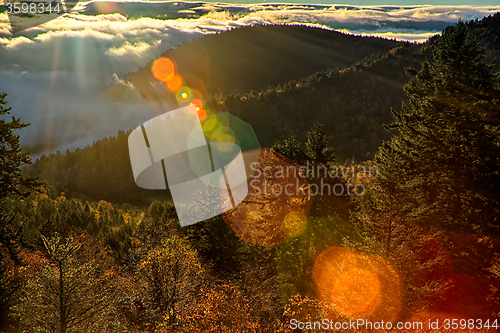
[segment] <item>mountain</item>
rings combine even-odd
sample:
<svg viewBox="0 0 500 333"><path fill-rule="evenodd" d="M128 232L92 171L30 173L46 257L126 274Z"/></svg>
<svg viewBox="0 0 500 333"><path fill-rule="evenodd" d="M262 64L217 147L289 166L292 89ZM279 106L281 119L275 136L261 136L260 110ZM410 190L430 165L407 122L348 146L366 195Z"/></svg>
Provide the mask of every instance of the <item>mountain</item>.
<svg viewBox="0 0 500 333"><path fill-rule="evenodd" d="M389 134L383 129L382 124L391 121L390 107L398 107L406 97L402 87L407 80L404 67L419 65L424 56L419 54L413 54L412 47L398 47L385 54L378 54L346 68L318 72L305 78L290 81L283 85L244 94L230 94L225 97L214 95L207 100L206 107L209 112L228 111L252 125L262 147L270 147L277 139L283 139L291 132L296 132L298 139L303 139L308 126L317 120L323 122L329 134L334 134L333 145L341 162L354 156L357 161L371 158L383 140L388 138ZM120 131L117 137L105 138L84 149L71 152L52 154L48 157L44 155L32 165L25 168L24 172L29 175L38 176L52 182L64 184L68 190L84 194L93 199L140 204L146 204L160 195L168 199L170 192L142 190L135 185L128 153L128 133Z"/></svg>
<svg viewBox="0 0 500 333"><path fill-rule="evenodd" d="M367 50L360 45L366 40L369 49L378 49L372 45L385 44L395 46L386 52L377 52L359 61L352 61L359 56L346 57L341 61L353 63L347 66L320 70L311 75L270 86L263 82L260 88L242 93L211 94L206 101L205 108L210 112L227 111L250 123L256 133L262 147L270 147L275 141L284 139L293 131L300 141L304 141L307 128L315 121L324 122L327 133L333 136L332 144L341 163L353 157L357 161L372 159L382 141L391 137L382 125L392 122L391 107L398 109L403 101L408 102L403 86L409 80L404 71L406 67L420 68L421 62L431 55L433 37L424 45L361 38L359 46L360 50ZM147 203L160 194L168 197L168 191L146 191L137 187L134 182L128 154L127 133L120 130L118 137L105 138L82 150L43 156L23 171L30 175L37 175L44 179L64 184L71 190L98 199L136 203ZM500 14L477 22L469 22L482 44L487 47L487 56L498 54L498 22ZM200 46L208 38L215 41L218 37L227 40L232 33L256 31L272 28L268 26L239 29L218 35L209 36L187 44ZM267 31L301 30L306 36L309 31L328 34L333 32L314 28L290 26L279 26ZM147 67L136 73L128 76L128 80L137 80L139 74L150 77ZM238 76L230 76L231 72L219 63L220 69L216 76L226 73L234 83ZM242 62L242 67L251 68L257 64ZM350 36L334 33L340 40ZM158 98L151 94L147 98ZM282 72L283 77L291 74ZM306 44L307 40L303 38L301 42ZM297 73L304 69L296 69ZM175 50L181 50L182 45Z"/></svg>
<svg viewBox="0 0 500 333"><path fill-rule="evenodd" d="M294 25L258 25L249 27L238 28L230 31L208 35L183 44L162 54L161 57L168 57L174 60L177 66L177 71L184 79L184 85L197 89L206 98L209 94L219 93L223 95L234 93L243 93L285 83L293 79L298 79L329 68L349 66L367 57L379 52L385 53L398 45L396 41L373 37L354 36L326 29ZM124 76L124 80L134 85L143 97L149 100L158 99L175 99L174 94L169 92L151 76L151 61L148 65L131 74ZM126 85L112 85L106 92L106 95L116 99L123 99L130 95Z"/></svg>
<svg viewBox="0 0 500 333"><path fill-rule="evenodd" d="M467 21L466 24L471 29L473 34L486 50L484 62L490 64L494 65L493 70L496 72L500 71L500 12L496 13L480 20ZM431 54L433 46L441 36L437 35L432 37L423 45L423 53Z"/></svg>
<svg viewBox="0 0 500 333"><path fill-rule="evenodd" d="M496 13L495 15L486 17L481 20L477 20L468 22L469 27L470 27L475 35L481 43L482 46L486 48L486 53L485 60L487 63L494 64L494 70L498 72L500 69L500 13Z"/></svg>

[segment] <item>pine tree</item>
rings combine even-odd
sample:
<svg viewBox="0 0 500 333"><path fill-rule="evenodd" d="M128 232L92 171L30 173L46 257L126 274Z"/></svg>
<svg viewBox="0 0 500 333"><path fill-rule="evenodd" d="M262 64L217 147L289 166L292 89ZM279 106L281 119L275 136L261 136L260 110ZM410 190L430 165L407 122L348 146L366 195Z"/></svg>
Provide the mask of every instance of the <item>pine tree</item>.
<svg viewBox="0 0 500 333"><path fill-rule="evenodd" d="M5 100L7 94L1 92L0 97L0 185L0 199L4 198L10 194L23 195L27 193L22 188L33 188L39 185L34 178L22 176L20 167L27 164L31 164L29 153L23 153L19 140L19 135L15 135L15 131L29 126L29 124L21 123L19 118L12 117L10 121L5 121L4 116L10 114L11 108L4 107L7 103Z"/></svg>
<svg viewBox="0 0 500 333"><path fill-rule="evenodd" d="M8 271L13 267L7 268L7 258L13 260L16 265L22 264L19 255L19 230L15 231L12 223L13 219L4 214L5 206L2 202L8 195L16 195L25 196L28 192L27 190L38 187L39 183L32 177L24 177L21 173L20 166L32 163L28 153L23 153L19 141L19 137L14 131L27 127L28 124L21 123L19 118L12 117L11 121L7 121L4 117L10 113L11 108L4 107L7 103L5 100L7 94L1 92L0 97L0 215L0 306L2 314L6 313L14 290L17 282L12 280ZM1 317L0 329L3 329L2 324L8 321Z"/></svg>
<svg viewBox="0 0 500 333"><path fill-rule="evenodd" d="M327 164L336 161L336 158L333 147L329 146L331 139L332 141L333 136L327 136L324 128L324 124L318 123L320 122L315 122L309 129L307 133L307 139L305 144L307 152L307 157L318 164L326 165Z"/></svg>
<svg viewBox="0 0 500 333"><path fill-rule="evenodd" d="M325 165L336 161L336 156L334 150L330 145L333 136L327 136L325 130L324 124L315 121L308 130L305 143L306 153L302 149L302 143L296 139L295 135L292 133L284 140L275 142L272 147L274 150L297 163L302 164L306 163L306 161L314 162L318 165Z"/></svg>
<svg viewBox="0 0 500 333"><path fill-rule="evenodd" d="M407 194L407 214L422 223L456 228L457 226L478 232L498 232L498 221L500 202L498 187L500 183L500 104L499 75L490 73L491 67L481 62L486 52L472 36L468 28L462 21L455 26L446 28L434 49L434 61L425 61L420 71L408 68L407 72L413 79L404 87L410 98L410 107L404 105L400 113L393 111L396 121L387 128L399 131L391 140L382 146L376 158L377 164L387 172L397 175L397 186Z"/></svg>
<svg viewBox="0 0 500 333"><path fill-rule="evenodd" d="M399 188L394 184L398 184L397 176L383 169L378 171L378 177L372 179L368 182L366 192L363 196L355 197L357 204L357 209L353 214L353 222L358 238L345 238L344 243L353 249L385 258L397 269L403 282L403 315L419 312L432 305L430 301L441 295L449 286L447 279L442 277L425 278L427 273L432 277L432 272L442 267L445 262L445 253L434 249L440 238L440 233L426 230L415 224L407 214L406 206L407 190L412 188L412 183L407 183Z"/></svg>
<svg viewBox="0 0 500 333"><path fill-rule="evenodd" d="M14 276L14 268L8 263L13 263L18 266L21 262L20 249L20 229L15 230L12 225L13 218L3 214L0 214L0 330L6 330L9 323L8 312L14 300L12 296L13 294L19 286L19 281Z"/></svg>
<svg viewBox="0 0 500 333"><path fill-rule="evenodd" d="M287 157L297 163L302 164L307 158L307 157L301 148L302 144L298 141L293 133L290 133L289 137L282 141L278 141L273 144L272 149L273 149L284 156Z"/></svg>

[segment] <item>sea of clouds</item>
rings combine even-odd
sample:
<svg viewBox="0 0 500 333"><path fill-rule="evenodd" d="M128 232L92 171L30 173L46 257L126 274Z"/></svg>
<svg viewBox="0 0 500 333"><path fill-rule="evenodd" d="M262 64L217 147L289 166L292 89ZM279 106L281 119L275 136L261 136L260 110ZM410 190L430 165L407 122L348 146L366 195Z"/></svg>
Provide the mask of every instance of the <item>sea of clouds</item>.
<svg viewBox="0 0 500 333"><path fill-rule="evenodd" d="M7 101L12 108L12 114L32 126L19 132L23 145L37 157L44 153L81 147L103 137L116 134L119 129L131 129L156 115L173 109L175 105L164 105L139 102L118 102L109 100L103 96L104 90L113 83L120 83L123 76L138 69L167 50L194 38L239 27L258 24L281 23L314 25L356 34L371 35L421 42L459 20L479 19L500 11L500 6L416 6L410 7L376 6L371 7L299 4L220 4L197 2L92 2L79 4L73 12L38 26L12 34L6 12L0 13L0 92L8 93Z"/></svg>

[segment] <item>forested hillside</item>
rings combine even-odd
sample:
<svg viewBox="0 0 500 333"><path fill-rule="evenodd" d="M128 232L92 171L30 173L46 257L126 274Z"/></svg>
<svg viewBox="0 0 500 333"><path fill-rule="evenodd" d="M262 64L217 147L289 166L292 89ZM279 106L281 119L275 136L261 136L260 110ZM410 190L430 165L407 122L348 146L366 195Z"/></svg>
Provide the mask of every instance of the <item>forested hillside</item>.
<svg viewBox="0 0 500 333"><path fill-rule="evenodd" d="M343 70L333 69L299 80L295 80L268 90L256 91L242 95L231 94L222 99L214 96L207 101L206 108L209 112L228 111L249 123L253 128L262 147L270 147L277 141L285 139L294 132L300 140L304 140L303 135L315 120L325 124L326 131L333 134L332 144L341 162L354 157L356 161L371 159L383 140L391 136L381 125L391 121L390 108L394 107L399 109L406 96L402 86L408 80L403 68L410 66L417 66L422 56L411 54L411 49L400 47L387 54L380 54ZM73 191L85 194L95 199L131 202L150 202L153 197L165 198L165 191L143 191L137 188L133 180L128 151L127 134L122 131L115 137L105 138L96 142L90 147L63 154L59 153L43 156L24 170L29 175L35 175L50 181L62 183Z"/></svg>
<svg viewBox="0 0 500 333"><path fill-rule="evenodd" d="M208 114L227 111L251 124L263 148L257 151L255 172L249 183L249 195L239 204L221 215L181 228L178 216L180 209L152 192L135 187L128 155L127 132L121 130L116 137L103 139L84 149L42 157L30 166L29 154L22 151L16 131L28 125L10 116L5 93L0 96L0 332L133 332L137 333L194 332L293 332L325 318L334 323L364 322L353 330L323 325L319 331L373 332L377 322L381 332L496 332L500 329L500 102L500 73L487 63L497 49L482 48L476 34L493 46L499 31L486 26L498 22L498 16L473 23L458 22L424 45L401 44L343 67L320 70L311 75L244 93L213 94L204 102ZM194 194L192 209L203 209L220 200L219 189L208 182L206 190ZM383 133L382 123L391 133Z"/></svg>
<svg viewBox="0 0 500 333"><path fill-rule="evenodd" d="M269 147L278 141L287 139L291 132L302 141L307 129L315 120L325 124L325 129L333 135L332 144L341 163L352 160L363 161L372 159L384 139L389 139L391 134L382 126L392 121L391 107L400 111L402 102L409 102L403 87L409 79L405 72L406 67L418 68L423 60L432 57L432 45L440 39L434 38L422 46L404 43L386 52L377 52L349 66L316 72L312 75L271 87L248 91L244 94L232 93L226 95L212 94L207 97L204 108L209 112L228 111L252 125L262 147ZM96 199L141 202L149 202L156 197L165 199L170 197L161 191L143 191L137 188L131 175L126 132L120 132L117 137L101 139L88 148L66 153L67 157L60 154L53 154L47 157L43 156L24 172L30 175L37 175L44 179L65 184L69 189L86 194ZM305 34L310 28L312 34L331 32L320 29L292 26L278 26L279 32L287 31L291 37L297 28ZM497 26L498 14L491 18L485 18L489 31L493 33ZM378 45L379 39L362 38L359 43L370 45ZM268 30L255 30L256 27L243 29L247 35L254 30L262 38ZM206 36L214 39L238 33L239 29L215 36ZM139 72L154 80L147 67ZM494 40L494 35L482 33L483 40ZM499 51L495 49L488 49L487 56ZM353 37L337 34L338 39ZM481 21L467 25L481 25ZM269 25L258 29L272 29ZM395 45L390 41L384 41L388 45ZM366 47L365 52L374 48ZM163 88L158 91L168 92ZM349 58L346 54L344 61Z"/></svg>
<svg viewBox="0 0 500 333"><path fill-rule="evenodd" d="M243 93L283 84L293 79L298 79L329 68L348 66L378 52L385 53L396 46L397 42L375 37L358 37L324 29L302 26L278 25L256 26L239 28L226 32L208 35L183 44L160 55L170 58L177 64L177 72L183 77L185 85L198 90L205 97L216 92L224 95L232 93ZM124 80L134 85L145 100L158 99L175 100L175 95L165 90L162 85L155 87L156 81L151 74L152 61L136 72L125 76ZM107 96L124 100L131 93L125 85L113 85L106 92Z"/></svg>
<svg viewBox="0 0 500 333"><path fill-rule="evenodd" d="M481 43L482 46L486 48L485 62L490 64L494 64L494 71L500 70L500 13L494 14L496 15L485 17L484 19L480 20L471 21L466 24L471 28L472 32L478 39Z"/></svg>

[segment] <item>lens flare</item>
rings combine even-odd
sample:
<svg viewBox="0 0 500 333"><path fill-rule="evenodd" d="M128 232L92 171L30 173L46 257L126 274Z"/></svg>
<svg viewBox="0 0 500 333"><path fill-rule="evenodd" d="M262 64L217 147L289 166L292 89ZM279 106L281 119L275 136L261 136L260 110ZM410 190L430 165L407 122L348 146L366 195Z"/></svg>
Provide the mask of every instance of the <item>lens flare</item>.
<svg viewBox="0 0 500 333"><path fill-rule="evenodd" d="M314 262L313 273L313 279L318 290L321 300L328 304L329 309L339 315L352 319L365 318L371 320L377 320L392 321L396 319L401 307L401 290L399 276L392 266L382 258L363 254L355 253L344 247L332 246L318 255Z"/></svg>
<svg viewBox="0 0 500 333"><path fill-rule="evenodd" d="M192 98L192 90L188 87L184 86L177 90L176 95L177 101L182 104L184 104L189 103L189 102Z"/></svg>
<svg viewBox="0 0 500 333"><path fill-rule="evenodd" d="M210 145L210 157L214 164L227 165L242 152L243 161L246 177L239 177L237 181L233 181L232 188L242 188L246 190L248 188L247 179L251 174L250 165L258 159L259 153L248 155L244 149L256 149L261 148L252 127L247 123L237 117L225 112L207 114L203 107L201 99L197 96L198 92L193 90L193 98L188 105L193 113L196 112L200 120L202 120L201 124L204 134L204 138ZM201 169L197 162L199 153L193 152L189 154L190 170L199 178L203 177L207 174L206 170ZM198 147L201 139L194 129L188 138L188 142L193 142L193 147ZM194 106L199 106L200 110L196 111Z"/></svg>
<svg viewBox="0 0 500 333"><path fill-rule="evenodd" d="M208 117L203 124L203 131L204 131L206 136L211 137L211 134L214 129L218 127L216 126L220 126L220 123L218 122L216 117Z"/></svg>
<svg viewBox="0 0 500 333"><path fill-rule="evenodd" d="M201 100L197 99L193 99L189 104L190 105L194 105L196 107L196 111L201 111L199 110L203 109L203 104Z"/></svg>
<svg viewBox="0 0 500 333"><path fill-rule="evenodd" d="M311 203L311 199L303 189L307 189L307 181L299 176L299 165L271 149L266 149L244 152L243 157L246 166L250 166L249 171L250 177L247 182L248 190L247 198L232 210L224 213L223 218L239 237L250 242L270 247L274 247L299 234L305 229ZM271 175L265 172L270 171Z"/></svg>
<svg viewBox="0 0 500 333"><path fill-rule="evenodd" d="M287 237L290 238L296 237L304 232L307 226L307 217L303 211L290 211L285 217L283 223L283 230Z"/></svg>
<svg viewBox="0 0 500 333"><path fill-rule="evenodd" d="M156 60L153 64L151 70L153 77L159 81L166 82L172 79L176 73L176 67L174 62L169 58L161 57Z"/></svg>
<svg viewBox="0 0 500 333"><path fill-rule="evenodd" d="M166 87L169 91L174 92L178 90L182 87L183 81L183 79L181 75L177 74L174 74L166 83Z"/></svg>
<svg viewBox="0 0 500 333"><path fill-rule="evenodd" d="M216 142L216 146L222 151L230 151L234 146L235 140L235 136L234 131L233 131L228 127L220 127L215 131L211 137L212 141Z"/></svg>
<svg viewBox="0 0 500 333"><path fill-rule="evenodd" d="M201 121L205 120L207 116L207 112L203 109L202 109L198 111L198 117Z"/></svg>
<svg viewBox="0 0 500 333"><path fill-rule="evenodd" d="M380 281L376 275L369 270L352 267L335 279L334 283L330 290L330 296L332 300L336 305L336 308L341 315L351 318L361 318L368 317L380 303L381 299L381 290Z"/></svg>

